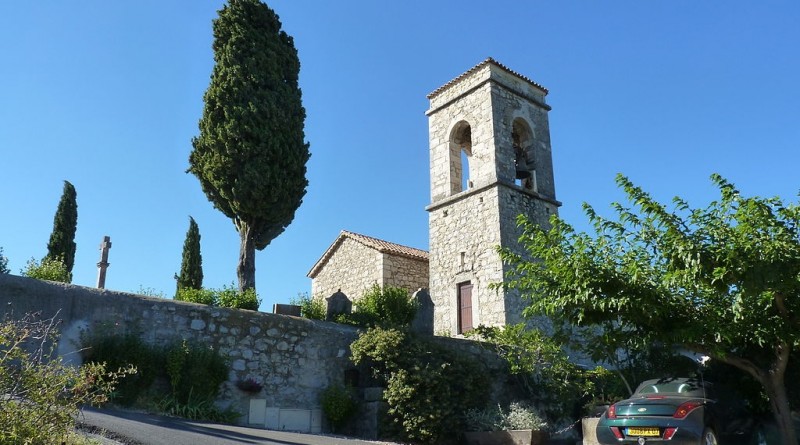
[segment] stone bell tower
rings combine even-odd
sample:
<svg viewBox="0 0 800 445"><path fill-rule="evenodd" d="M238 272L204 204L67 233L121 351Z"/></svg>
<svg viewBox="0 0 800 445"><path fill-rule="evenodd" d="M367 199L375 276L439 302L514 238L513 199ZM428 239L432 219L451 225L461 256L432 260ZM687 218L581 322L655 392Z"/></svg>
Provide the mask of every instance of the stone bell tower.
<svg viewBox="0 0 800 445"><path fill-rule="evenodd" d="M515 248L520 234L516 221L517 214L525 214L540 224L546 224L551 214L555 214L560 204L555 195L548 117L549 106L545 102L547 89L490 58L429 94L430 108L426 113L429 118L431 203L426 209L429 213L429 239L430 294L435 305L434 333L461 334L479 325L504 325L524 321L521 313L526 304L514 293L490 288L490 284L502 282L505 268L496 250L497 246Z"/></svg>

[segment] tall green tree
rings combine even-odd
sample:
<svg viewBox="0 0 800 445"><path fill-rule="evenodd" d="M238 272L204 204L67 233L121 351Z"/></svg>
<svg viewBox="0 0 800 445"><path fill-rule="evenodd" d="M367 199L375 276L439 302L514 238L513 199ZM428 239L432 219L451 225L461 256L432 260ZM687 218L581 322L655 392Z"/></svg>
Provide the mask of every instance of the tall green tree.
<svg viewBox="0 0 800 445"><path fill-rule="evenodd" d="M48 252L45 258L52 261L59 260L63 262L68 274L68 282L71 282L76 248L76 244L74 241L77 225L77 209L76 192L74 186L69 182L65 180L62 195L54 218L53 229L47 246Z"/></svg>
<svg viewBox="0 0 800 445"><path fill-rule="evenodd" d="M744 197L734 186L718 175L711 176L721 196L704 208L691 208L682 198L674 198L674 209L667 208L620 174L616 182L625 191L632 207L614 203L615 219L600 217L591 206L583 205L595 234L578 233L564 221L554 217L548 230L520 218L525 231L520 241L528 249L525 257L504 249L500 254L510 266L507 286L521 291L531 302L525 314L545 314L573 325L603 328L604 337L625 341L630 338L676 345L738 368L759 382L767 396L784 444L797 444L785 383L786 366L800 344L800 204L786 204L779 198Z"/></svg>
<svg viewBox="0 0 800 445"><path fill-rule="evenodd" d="M8 258L4 256L2 247L0 247L0 274L9 273L10 273L10 269L8 267Z"/></svg>
<svg viewBox="0 0 800 445"><path fill-rule="evenodd" d="M309 146L304 139L305 110L302 105L298 79L300 63L292 38L283 31L278 16L266 5L257 0L229 0L213 23L215 65L209 86L204 97L205 107L199 124L200 134L192 140L193 148L189 158L189 171L199 179L203 191L214 206L232 220L240 236L240 252L237 270L240 291L255 287L255 249L262 250L291 223L306 191L306 163L309 158Z"/></svg>
<svg viewBox="0 0 800 445"><path fill-rule="evenodd" d="M202 257L200 247L200 235L198 226L194 219L190 216L190 222L184 243L182 255L182 260L180 274L176 277L178 290L183 289L201 289L203 280L202 261Z"/></svg>

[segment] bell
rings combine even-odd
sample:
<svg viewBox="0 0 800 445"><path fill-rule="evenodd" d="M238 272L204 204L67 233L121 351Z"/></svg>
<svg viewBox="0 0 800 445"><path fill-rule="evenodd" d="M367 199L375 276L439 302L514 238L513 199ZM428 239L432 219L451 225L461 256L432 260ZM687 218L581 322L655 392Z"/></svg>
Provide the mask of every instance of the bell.
<svg viewBox="0 0 800 445"><path fill-rule="evenodd" d="M531 171L518 168L516 170L516 179L521 180L523 180L531 178Z"/></svg>

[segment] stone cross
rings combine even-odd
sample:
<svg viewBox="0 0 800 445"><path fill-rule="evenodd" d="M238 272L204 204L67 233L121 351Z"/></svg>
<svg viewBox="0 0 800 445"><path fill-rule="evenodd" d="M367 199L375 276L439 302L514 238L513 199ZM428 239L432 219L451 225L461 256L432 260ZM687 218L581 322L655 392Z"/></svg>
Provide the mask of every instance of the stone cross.
<svg viewBox="0 0 800 445"><path fill-rule="evenodd" d="M110 263L108 263L108 254L112 244L109 236L104 236L102 243L100 245L100 249L101 253L100 262L97 263L98 271L97 288L102 289L106 288L105 287L106 271Z"/></svg>

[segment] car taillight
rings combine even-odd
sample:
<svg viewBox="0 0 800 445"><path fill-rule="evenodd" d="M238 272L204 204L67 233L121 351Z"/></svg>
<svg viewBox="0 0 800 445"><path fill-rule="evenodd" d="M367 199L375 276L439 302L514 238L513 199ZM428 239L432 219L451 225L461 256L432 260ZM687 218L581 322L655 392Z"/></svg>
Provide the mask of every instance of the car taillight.
<svg viewBox="0 0 800 445"><path fill-rule="evenodd" d="M616 409L615 405L611 405L607 410L606 415L608 419L615 419L617 418L616 413Z"/></svg>
<svg viewBox="0 0 800 445"><path fill-rule="evenodd" d="M674 427L669 427L665 429L663 437L663 440L671 440L675 433L677 429Z"/></svg>
<svg viewBox="0 0 800 445"><path fill-rule="evenodd" d="M610 427L610 429L616 438L616 439L620 440L624 439L624 437L619 427Z"/></svg>
<svg viewBox="0 0 800 445"><path fill-rule="evenodd" d="M702 403L697 401L690 401L682 404L678 407L673 415L673 418L682 419L686 417L690 412L699 407L702 406Z"/></svg>

